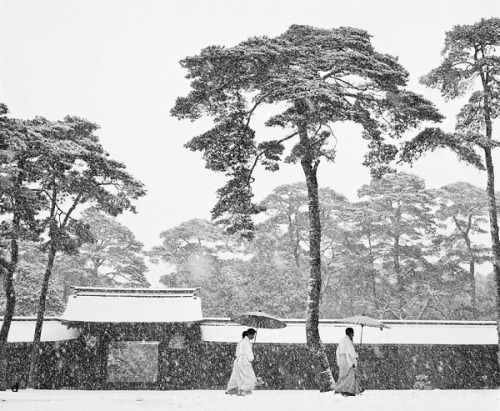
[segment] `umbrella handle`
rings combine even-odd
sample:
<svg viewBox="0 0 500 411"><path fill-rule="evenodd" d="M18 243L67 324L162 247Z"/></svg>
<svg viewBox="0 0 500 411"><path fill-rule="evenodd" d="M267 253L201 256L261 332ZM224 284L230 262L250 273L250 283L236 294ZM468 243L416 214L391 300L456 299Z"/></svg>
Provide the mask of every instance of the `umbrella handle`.
<svg viewBox="0 0 500 411"><path fill-rule="evenodd" d="M256 354L257 353L253 352L254 355L254 361L252 366L254 369L255 372L255 366ZM256 327L256 331L254 339L254 344L256 343L257 335L258 327ZM252 350L253 351L253 348Z"/></svg>
<svg viewBox="0 0 500 411"><path fill-rule="evenodd" d="M362 344L363 328L364 328L362 324L361 327L361 332L360 343L359 356L358 354L359 361L359 365L361 365L361 357L360 359L362 348Z"/></svg>

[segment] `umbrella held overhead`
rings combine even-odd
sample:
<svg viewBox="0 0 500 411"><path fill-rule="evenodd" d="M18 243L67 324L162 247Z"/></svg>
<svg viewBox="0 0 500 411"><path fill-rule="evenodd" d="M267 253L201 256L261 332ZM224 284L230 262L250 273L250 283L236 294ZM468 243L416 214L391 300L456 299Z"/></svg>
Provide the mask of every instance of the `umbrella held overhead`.
<svg viewBox="0 0 500 411"><path fill-rule="evenodd" d="M380 321L376 320L363 314L362 315L358 315L346 318L339 320L347 324L361 325L360 351L361 350L363 331L363 327L367 326L372 327L380 328L382 330L386 328L390 329L390 327Z"/></svg>
<svg viewBox="0 0 500 411"><path fill-rule="evenodd" d="M256 328L258 330L259 328L274 329L286 328L286 323L275 317L271 315L264 313L260 311L252 311L250 312L245 312L231 317L231 321L238 324Z"/></svg>

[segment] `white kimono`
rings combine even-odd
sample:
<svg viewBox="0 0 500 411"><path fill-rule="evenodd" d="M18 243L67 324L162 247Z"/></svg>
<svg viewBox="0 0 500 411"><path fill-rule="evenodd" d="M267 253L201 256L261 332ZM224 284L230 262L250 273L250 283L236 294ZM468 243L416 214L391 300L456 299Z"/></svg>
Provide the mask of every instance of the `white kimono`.
<svg viewBox="0 0 500 411"><path fill-rule="evenodd" d="M336 354L337 364L341 363L340 362L340 356L345 353L348 366L351 369L352 365L357 366L357 356L354 345L352 341L346 334L340 341L336 351Z"/></svg>
<svg viewBox="0 0 500 411"><path fill-rule="evenodd" d="M339 368L339 375L337 383L335 385L335 392L344 394L345 395L355 395L362 392L358 383L353 366L357 367L357 355L352 341L346 334L339 343L336 353L337 364Z"/></svg>
<svg viewBox="0 0 500 411"><path fill-rule="evenodd" d="M236 357L233 364L233 368L227 388L227 393L232 394L238 392L248 393L252 392L255 387L256 377L251 363L254 359L251 340L247 337L244 337L238 344L236 350Z"/></svg>

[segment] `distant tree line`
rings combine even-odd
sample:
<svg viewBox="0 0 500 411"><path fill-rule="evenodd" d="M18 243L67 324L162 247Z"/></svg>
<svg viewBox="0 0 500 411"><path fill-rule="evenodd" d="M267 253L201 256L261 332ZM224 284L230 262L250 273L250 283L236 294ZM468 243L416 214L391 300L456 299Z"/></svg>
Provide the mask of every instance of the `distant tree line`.
<svg viewBox="0 0 500 411"><path fill-rule="evenodd" d="M72 253L60 254L55 260L51 279L47 293L45 315L59 315L63 312L68 298L71 293L71 286L108 287L149 287L150 285L146 277L147 268L145 251L142 243L137 240L131 230L119 223L114 217L106 215L94 209L90 208L83 211L79 221L88 226L91 237L91 241L82 244L77 251ZM27 241L21 241L20 246L20 256L15 278L16 301L14 314L18 316L35 316L38 308L38 297L41 287L42 276L47 259L40 243ZM2 292L0 296L0 317L5 313L5 296Z"/></svg>
<svg viewBox="0 0 500 411"><path fill-rule="evenodd" d="M351 202L330 188L321 188L322 254L324 284L321 294L321 318L340 318L362 311L379 318L416 319L477 320L494 319L494 282L490 266L491 256L487 242L487 201L484 190L466 183L455 183L436 190L427 190L423 180L414 175L399 173L376 179L357 190L361 201ZM93 286L148 287L146 259L169 264L172 272L162 276L160 282L168 287L201 287L203 309L206 316L225 316L242 310L261 309L286 318L303 318L305 314L309 234L306 187L302 182L278 187L258 205L266 210L264 220L257 225L253 242L236 235L227 235L219 225L205 220L194 219L161 233L162 244L146 252L130 230L111 217L91 208L82 211L79 221L88 227L92 240L81 245L77 252L59 254L55 261L46 299L45 315L61 315L72 285ZM47 259L40 243L24 240L19 243L20 255L15 279L16 299L15 315L36 316L43 274ZM5 313L5 296L0 294L0 314Z"/></svg>
<svg viewBox="0 0 500 411"><path fill-rule="evenodd" d="M399 173L376 179L357 190L361 201L351 202L330 188L320 188L320 206L323 236L321 246L324 283L321 293L321 318L340 318L360 313L387 319L484 320L495 320L495 290L491 264L482 267L483 275L477 272L480 265L491 261L491 253L485 242L487 238L487 201L484 190L467 183L455 183L436 190L426 190L424 181L415 175ZM309 228L306 186L302 183L279 186L259 204L266 212L266 219L256 226L254 241L249 241L237 235L227 236L221 227L205 220L190 220L161 233L162 243L149 253L153 260L169 263L172 271L159 280L168 287L200 286L204 315L219 317L246 310L260 309L284 318L304 318L307 292Z"/></svg>

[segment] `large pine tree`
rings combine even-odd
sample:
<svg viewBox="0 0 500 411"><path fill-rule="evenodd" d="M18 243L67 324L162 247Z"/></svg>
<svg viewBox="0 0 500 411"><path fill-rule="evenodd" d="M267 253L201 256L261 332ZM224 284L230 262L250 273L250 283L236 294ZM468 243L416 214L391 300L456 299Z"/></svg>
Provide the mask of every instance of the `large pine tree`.
<svg viewBox="0 0 500 411"><path fill-rule="evenodd" d="M251 215L259 212L260 208L252 202L253 171L259 163L272 172L277 170L287 143L293 144L286 161L300 164L304 174L307 190L310 227L309 244L310 273L309 277L306 326L307 344L315 360L320 392L333 389L334 381L318 330L320 296L322 288L321 259L321 227L317 172L321 160L334 160L336 154L333 144L332 124L339 122L353 122L362 125L369 148L365 163L371 167L376 176L387 171L387 163L393 159L397 150L386 138L397 137L410 127L417 126L421 120L441 120L432 103L404 89L409 75L394 57L377 52L372 46L368 32L354 28L320 29L308 26L293 25L283 34L275 38L253 37L233 47L209 46L195 56L182 59L181 64L188 72L187 78L191 79L191 92L185 97L179 97L171 113L178 118L195 120L207 115L213 118L214 126L202 134L193 138L187 145L189 149L202 152L208 169L225 173L228 179L227 184L218 191L218 201L212 212L213 218L225 225L229 232L239 231L251 238L253 226ZM282 128L289 131L281 138L257 140L253 121L256 113L271 108L280 111L276 114L268 116L265 126Z"/></svg>

